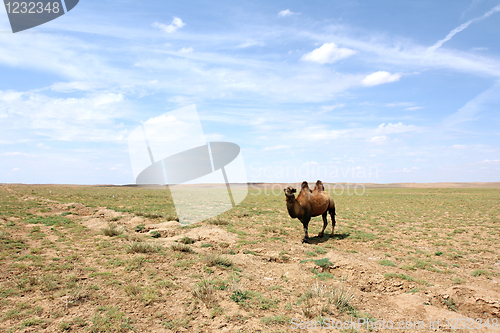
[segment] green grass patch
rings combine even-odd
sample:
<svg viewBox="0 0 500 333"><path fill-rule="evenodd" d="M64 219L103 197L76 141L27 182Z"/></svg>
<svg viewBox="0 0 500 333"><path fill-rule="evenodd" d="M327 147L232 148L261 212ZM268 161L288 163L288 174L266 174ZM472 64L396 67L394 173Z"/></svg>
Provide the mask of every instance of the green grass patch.
<svg viewBox="0 0 500 333"><path fill-rule="evenodd" d="M431 286L432 285L426 282L426 281L421 279L417 279L405 274L391 273L387 273L383 275L385 279L397 278L408 281L417 283L423 285L427 286Z"/></svg>
<svg viewBox="0 0 500 333"><path fill-rule="evenodd" d="M94 315L92 319L92 324L89 328L89 332L94 333L121 332L134 331L136 330L133 326L133 321L128 317L117 307L99 307L97 311Z"/></svg>
<svg viewBox="0 0 500 333"><path fill-rule="evenodd" d="M381 265L393 267L396 267L396 264L390 260L386 259L383 259L377 262Z"/></svg>
<svg viewBox="0 0 500 333"><path fill-rule="evenodd" d="M489 271L484 269L477 269L472 272L471 275L475 277L482 276L489 276L493 274Z"/></svg>
<svg viewBox="0 0 500 333"><path fill-rule="evenodd" d="M42 224L48 226L68 226L73 224L73 222L68 218L61 216L59 216L55 215L57 216L52 216L44 217L40 216L28 218L24 219L24 222L30 224Z"/></svg>
<svg viewBox="0 0 500 333"><path fill-rule="evenodd" d="M265 317L261 318L260 322L266 325L278 324L282 325L290 323L291 320L290 317L289 317L285 315L274 315L276 316Z"/></svg>

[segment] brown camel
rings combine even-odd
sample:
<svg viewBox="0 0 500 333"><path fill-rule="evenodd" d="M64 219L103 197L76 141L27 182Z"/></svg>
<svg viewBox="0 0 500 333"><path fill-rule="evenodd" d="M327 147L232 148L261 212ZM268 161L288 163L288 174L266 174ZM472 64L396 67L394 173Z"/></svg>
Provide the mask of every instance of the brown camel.
<svg viewBox="0 0 500 333"><path fill-rule="evenodd" d="M286 203L289 214L292 218L298 218L303 225L305 236L302 242L307 244L309 239L308 232L308 225L311 217L322 215L323 221L323 229L318 235L318 237L323 237L327 224L327 213L330 213L332 221L332 230L331 235L333 238L336 221L335 220L335 206L334 201L324 189L323 183L319 180L318 180L314 189L311 191L306 181L303 182L301 186L301 190L296 199L295 197L296 189L290 186L284 189L286 197Z"/></svg>

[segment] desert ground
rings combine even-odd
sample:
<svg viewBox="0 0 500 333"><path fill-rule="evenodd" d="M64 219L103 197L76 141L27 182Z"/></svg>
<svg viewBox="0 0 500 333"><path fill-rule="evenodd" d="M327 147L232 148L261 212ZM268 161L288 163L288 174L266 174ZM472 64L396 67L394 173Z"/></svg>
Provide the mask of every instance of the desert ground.
<svg viewBox="0 0 500 333"><path fill-rule="evenodd" d="M364 184L362 188L349 184L326 184L337 206L337 223L334 237L327 236L331 230L330 224L323 238L311 237L311 243L304 245L302 224L288 215L282 189L286 184L250 184L249 194L241 204L217 217L189 226L180 226L168 189L159 189L117 186L40 185L6 184L0 185L0 332L389 332L500 332L500 183L439 183L435 184ZM316 236L321 229L321 217L314 217L309 226L310 236Z"/></svg>

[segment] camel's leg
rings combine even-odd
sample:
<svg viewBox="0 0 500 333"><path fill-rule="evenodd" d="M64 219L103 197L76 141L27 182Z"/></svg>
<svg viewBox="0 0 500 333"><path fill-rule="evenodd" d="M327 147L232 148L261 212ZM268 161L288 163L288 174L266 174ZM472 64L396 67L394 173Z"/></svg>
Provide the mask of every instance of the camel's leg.
<svg viewBox="0 0 500 333"><path fill-rule="evenodd" d="M322 230L318 235L318 237L322 238L324 236L324 232L326 228L328 223L327 218L327 216L328 210L326 211L322 214L323 223L323 227Z"/></svg>
<svg viewBox="0 0 500 333"><path fill-rule="evenodd" d="M302 239L302 243L307 243L309 242L308 229L308 224L310 220L310 216L309 218L306 217L302 220L301 221L303 225L305 235L303 241Z"/></svg>
<svg viewBox="0 0 500 333"><path fill-rule="evenodd" d="M308 233L308 229L305 225L304 227L304 231L305 235L303 241L302 239L302 243L308 243L308 238L309 240Z"/></svg>
<svg viewBox="0 0 500 333"><path fill-rule="evenodd" d="M331 235L333 238L334 234L334 230L336 223L335 215L336 215L335 211L335 207L331 208L330 207L329 212L331 217L332 223L332 230Z"/></svg>

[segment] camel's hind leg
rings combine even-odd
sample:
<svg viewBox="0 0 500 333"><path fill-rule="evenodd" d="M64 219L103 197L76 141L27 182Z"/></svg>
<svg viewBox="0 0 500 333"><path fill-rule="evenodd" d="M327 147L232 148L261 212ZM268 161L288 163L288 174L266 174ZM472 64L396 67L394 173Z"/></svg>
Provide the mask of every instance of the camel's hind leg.
<svg viewBox="0 0 500 333"><path fill-rule="evenodd" d="M335 214L336 216L335 209L335 205L334 207L329 209L328 211L330 214L332 222L332 228L331 237L335 236L334 235L334 230L336 223ZM326 212L325 214L325 220L326 218ZM326 224L325 225L326 227Z"/></svg>
<svg viewBox="0 0 500 333"><path fill-rule="evenodd" d="M318 237L322 238L324 236L324 232L326 228L328 223L327 219L327 215L328 211L325 211L322 215L323 222L323 226L322 230L318 235Z"/></svg>

